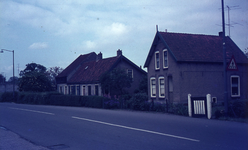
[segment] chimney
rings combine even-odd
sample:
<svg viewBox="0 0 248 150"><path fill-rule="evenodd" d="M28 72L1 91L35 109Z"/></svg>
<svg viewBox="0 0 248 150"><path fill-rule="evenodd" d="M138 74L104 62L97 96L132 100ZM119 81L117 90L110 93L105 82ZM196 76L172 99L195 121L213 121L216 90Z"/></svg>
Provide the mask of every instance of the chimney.
<svg viewBox="0 0 248 150"><path fill-rule="evenodd" d="M98 61L102 59L102 53L100 52L97 56L96 61Z"/></svg>
<svg viewBox="0 0 248 150"><path fill-rule="evenodd" d="M223 36L223 32L219 32L219 36L222 37Z"/></svg>
<svg viewBox="0 0 248 150"><path fill-rule="evenodd" d="M117 52L117 56L122 56L122 50L118 49Z"/></svg>

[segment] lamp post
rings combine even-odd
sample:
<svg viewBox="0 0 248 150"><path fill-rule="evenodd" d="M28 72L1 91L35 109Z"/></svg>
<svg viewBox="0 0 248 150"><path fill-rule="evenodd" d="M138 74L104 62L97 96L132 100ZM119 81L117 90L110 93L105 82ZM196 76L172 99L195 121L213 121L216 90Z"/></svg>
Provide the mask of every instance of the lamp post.
<svg viewBox="0 0 248 150"><path fill-rule="evenodd" d="M1 49L0 53L3 53L5 51L12 52L13 54L13 99L14 101L14 97L15 93L14 95L15 89L15 85L14 72L14 50Z"/></svg>

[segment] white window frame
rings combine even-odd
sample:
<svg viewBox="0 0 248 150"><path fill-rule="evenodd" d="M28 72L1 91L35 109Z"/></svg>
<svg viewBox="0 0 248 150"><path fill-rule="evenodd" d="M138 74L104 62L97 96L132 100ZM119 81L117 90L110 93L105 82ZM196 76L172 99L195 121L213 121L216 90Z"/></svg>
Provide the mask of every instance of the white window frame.
<svg viewBox="0 0 248 150"><path fill-rule="evenodd" d="M155 53L155 68L156 70L160 69L160 58L159 51L158 51L156 52ZM156 55L157 56L158 53L158 60L157 59ZM157 61L158 61L158 65L157 66Z"/></svg>
<svg viewBox="0 0 248 150"><path fill-rule="evenodd" d="M82 90L81 88L82 92L81 95L84 96L86 96L86 85L82 85Z"/></svg>
<svg viewBox="0 0 248 150"><path fill-rule="evenodd" d="M59 87L59 93L60 93L64 94L63 90L64 92L63 87L62 85L60 86Z"/></svg>
<svg viewBox="0 0 248 150"><path fill-rule="evenodd" d="M94 91L92 91L92 85L87 85L87 96L92 96Z"/></svg>
<svg viewBox="0 0 248 150"><path fill-rule="evenodd" d="M165 78L164 77L160 77L158 78L159 90L159 96L160 98L164 98L165 97ZM162 95L161 90L161 84L160 80L164 79L162 80L164 80L164 86L163 84L164 88L164 94L163 92L164 95Z"/></svg>
<svg viewBox="0 0 248 150"><path fill-rule="evenodd" d="M100 96L99 91L100 91L99 88L100 85L99 84L95 84L94 89L94 95L99 96ZM96 92L96 85L98 87ZM98 92L98 93L97 94L97 92Z"/></svg>
<svg viewBox="0 0 248 150"><path fill-rule="evenodd" d="M68 93L68 86L66 84L65 87L64 94L67 95Z"/></svg>
<svg viewBox="0 0 248 150"><path fill-rule="evenodd" d="M163 68L168 68L169 64L168 61L169 63L168 58L168 51L169 50L165 49L163 51ZM167 66L165 66L165 60L164 53L167 52L167 59L166 57L167 62Z"/></svg>
<svg viewBox="0 0 248 150"><path fill-rule="evenodd" d="M131 72L131 78L133 81L133 69L127 69L127 75L130 75L128 74L130 70Z"/></svg>
<svg viewBox="0 0 248 150"><path fill-rule="evenodd" d="M150 89L151 97L156 97L156 79L155 77L151 77L150 80ZM154 88L155 92L155 95L153 95L153 91L152 80L154 80L155 82L155 90Z"/></svg>
<svg viewBox="0 0 248 150"><path fill-rule="evenodd" d="M76 85L75 88L75 95L80 95L80 85ZM78 89L79 87L79 91ZM78 94L78 92L79 92L79 93Z"/></svg>
<svg viewBox="0 0 248 150"><path fill-rule="evenodd" d="M240 97L240 77L237 75L233 75L230 77L230 81L231 93L231 97ZM238 80L238 84L236 85L235 86L232 82L232 78L237 78ZM237 94L233 94L233 89L234 87L238 88L238 93Z"/></svg>

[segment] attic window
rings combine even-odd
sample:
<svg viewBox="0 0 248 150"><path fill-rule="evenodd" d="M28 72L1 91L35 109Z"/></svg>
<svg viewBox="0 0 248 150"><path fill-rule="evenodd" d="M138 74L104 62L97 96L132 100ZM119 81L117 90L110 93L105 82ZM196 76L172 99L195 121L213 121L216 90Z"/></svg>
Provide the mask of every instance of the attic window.
<svg viewBox="0 0 248 150"><path fill-rule="evenodd" d="M159 54L159 51L158 51L156 52L155 53L155 68L156 70L160 68Z"/></svg>
<svg viewBox="0 0 248 150"><path fill-rule="evenodd" d="M85 69L88 69L88 66L86 66Z"/></svg>
<svg viewBox="0 0 248 150"><path fill-rule="evenodd" d="M168 53L167 49L164 49L163 52L163 68L168 68Z"/></svg>

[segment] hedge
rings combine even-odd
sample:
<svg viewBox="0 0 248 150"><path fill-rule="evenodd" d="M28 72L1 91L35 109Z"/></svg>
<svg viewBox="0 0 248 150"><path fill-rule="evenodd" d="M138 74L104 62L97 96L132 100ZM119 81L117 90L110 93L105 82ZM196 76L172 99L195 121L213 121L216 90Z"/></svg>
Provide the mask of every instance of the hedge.
<svg viewBox="0 0 248 150"><path fill-rule="evenodd" d="M63 95L59 93L55 92L29 92L15 92L15 98L13 98L13 93L11 92L6 92L0 95L0 102L13 102L23 104L28 104L45 105L49 105L68 106L80 106L96 108L103 108L104 101L107 101L107 98L99 96L83 96L67 95Z"/></svg>

